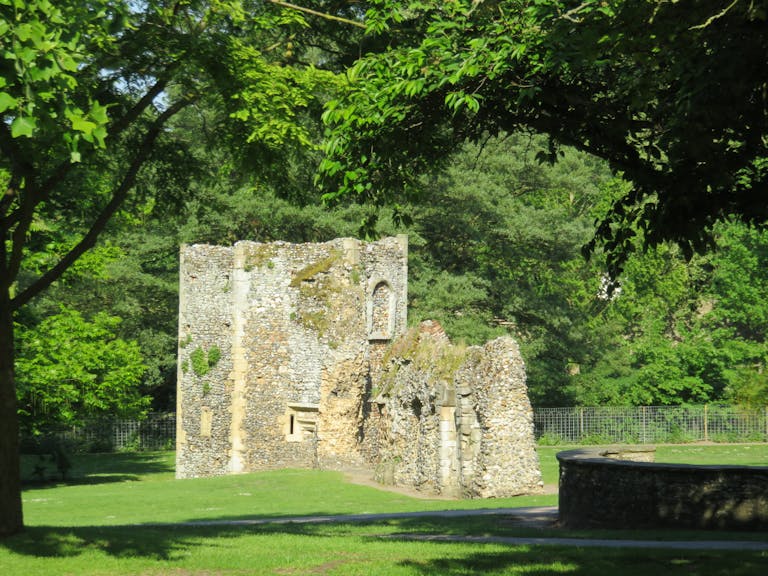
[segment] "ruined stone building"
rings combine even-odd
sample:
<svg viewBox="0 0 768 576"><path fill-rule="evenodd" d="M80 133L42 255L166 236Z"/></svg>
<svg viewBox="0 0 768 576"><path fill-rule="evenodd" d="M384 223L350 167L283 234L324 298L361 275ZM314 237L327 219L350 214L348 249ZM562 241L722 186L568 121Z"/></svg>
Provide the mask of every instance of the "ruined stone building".
<svg viewBox="0 0 768 576"><path fill-rule="evenodd" d="M304 244L239 242L233 247L193 245L181 249L176 477L185 478L291 467L338 469L365 467L380 481L453 496L492 497L536 492L542 480L534 447L532 414L525 383L525 369L515 341L503 337L480 347L453 347L438 324L429 322L407 331L407 237L401 236L368 243L349 238L318 244Z"/></svg>

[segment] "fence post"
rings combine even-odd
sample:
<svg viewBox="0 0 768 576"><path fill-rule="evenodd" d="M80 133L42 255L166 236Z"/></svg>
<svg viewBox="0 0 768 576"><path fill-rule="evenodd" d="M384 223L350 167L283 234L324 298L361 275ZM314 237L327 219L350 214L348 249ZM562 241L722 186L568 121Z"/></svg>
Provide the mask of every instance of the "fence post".
<svg viewBox="0 0 768 576"><path fill-rule="evenodd" d="M704 414L703 418L704 436L704 441L706 442L709 440L708 435L708 404L705 404L703 414Z"/></svg>
<svg viewBox="0 0 768 576"><path fill-rule="evenodd" d="M579 411L579 430L578 441L582 441L584 434L584 408L580 406Z"/></svg>
<svg viewBox="0 0 768 576"><path fill-rule="evenodd" d="M642 429L641 438L641 443L645 444L648 442L647 437L647 407L643 405L642 410L642 417L641 424L642 424L641 431Z"/></svg>

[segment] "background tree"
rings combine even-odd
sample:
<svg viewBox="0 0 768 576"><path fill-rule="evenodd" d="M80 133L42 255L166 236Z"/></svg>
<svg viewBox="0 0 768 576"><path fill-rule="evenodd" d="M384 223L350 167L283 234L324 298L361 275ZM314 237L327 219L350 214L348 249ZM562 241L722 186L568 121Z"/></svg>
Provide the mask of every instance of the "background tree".
<svg viewBox="0 0 768 576"><path fill-rule="evenodd" d="M602 202L603 189L613 179L604 163L568 148L561 162L553 166L536 161L536 152L542 144L542 137L521 133L483 140L482 145L466 144L450 160L443 174L423 182L425 203L416 202L412 210L414 245L410 253L411 321L427 318L439 319L451 336L475 344L509 331L520 341L528 370L529 389L535 404L568 404L568 367L580 362L592 344L585 333L586 323L599 305L598 292L604 269L597 258L591 264L584 261L579 250L589 239L593 218Z"/></svg>
<svg viewBox="0 0 768 576"><path fill-rule="evenodd" d="M570 381L574 400L582 405L617 404L657 405L722 401L762 407L766 398L765 359L765 306L763 261L768 239L766 233L736 221L728 221L714 227L715 247L706 255L687 259L674 247L664 245L629 258L621 278L621 290L593 321L609 332L610 344L597 351Z"/></svg>
<svg viewBox="0 0 768 576"><path fill-rule="evenodd" d="M19 384L19 410L27 431L47 428L53 424L73 426L80 424L89 416L107 413L129 417L140 415L148 408L150 397L139 394L138 385L145 371L138 343L121 340L114 333L121 319L101 313L89 321L73 309L62 308L60 313L46 317L34 331L22 330L18 332L21 354L17 357L16 366Z"/></svg>
<svg viewBox="0 0 768 576"><path fill-rule="evenodd" d="M629 256L615 294L607 291L605 265L596 253L588 263L581 257L580 248L589 239L593 224L629 186L612 176L603 161L564 147L560 161L553 165L537 162L535 152L543 146L542 138L520 133L499 138L486 138L481 145L467 143L446 161L446 167L438 176L413 182L421 188L413 205L399 208L413 221L405 230L411 235L409 320L438 319L452 337L476 344L508 331L518 339L527 365L529 393L535 406L590 405L649 405L715 402L756 402L764 392L763 361L765 334L760 319L765 317L762 276L765 234L733 220L719 225L714 230L716 245L707 255L687 259L676 245L663 244Z"/></svg>

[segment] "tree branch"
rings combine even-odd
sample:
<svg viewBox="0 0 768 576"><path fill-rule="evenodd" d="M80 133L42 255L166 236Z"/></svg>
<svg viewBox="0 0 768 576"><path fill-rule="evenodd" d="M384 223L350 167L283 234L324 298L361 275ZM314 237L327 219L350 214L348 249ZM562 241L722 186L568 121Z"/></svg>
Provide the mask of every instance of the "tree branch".
<svg viewBox="0 0 768 576"><path fill-rule="evenodd" d="M167 79L159 79L125 115L114 122L107 136L109 140L113 139L128 128L151 104L158 95L162 93L168 83ZM75 164L68 159L61 162L45 180L36 188L36 200L33 204L33 209L38 203L47 199L50 193L65 177ZM24 208L21 206L8 216L4 216L4 210L0 212L0 221L7 230L17 224L23 219ZM16 148L8 133L8 138L0 138L0 150L7 156L13 158L19 157L21 153L11 152ZM13 199L5 195L0 202L0 209L7 209ZM28 182L32 182L33 167L25 166L25 177ZM4 132L7 132L7 126L0 124L0 136L5 136ZM93 153L94 149L90 148L83 154L88 155Z"/></svg>
<svg viewBox="0 0 768 576"><path fill-rule="evenodd" d="M108 136L109 138L113 138L121 133L133 123L165 89L168 83L168 73L179 65L175 64L170 66L166 71L166 77L160 78L149 89L123 117L116 120L111 125Z"/></svg>
<svg viewBox="0 0 768 576"><path fill-rule="evenodd" d="M718 13L714 15L707 19L704 23L690 27L689 30L703 29L709 26L716 20L725 16L740 0L733 0L733 2Z"/></svg>
<svg viewBox="0 0 768 576"><path fill-rule="evenodd" d="M84 253L95 245L96 241L108 222L123 202L134 185L138 173L148 158L158 137L167 121L185 107L190 104L191 100L184 99L177 102L162 113L155 121L145 135L137 153L125 174L119 186L114 192L111 200L103 209L83 238L58 263L19 294L11 302L11 309L16 310L29 301L61 277L64 272Z"/></svg>
<svg viewBox="0 0 768 576"><path fill-rule="evenodd" d="M329 14L311 9L296 5L280 0L268 0L269 2L286 8L303 12L326 19L343 23L361 28L366 30L366 25L362 23L349 19Z"/></svg>
<svg viewBox="0 0 768 576"><path fill-rule="evenodd" d="M26 160L26 156L19 147L18 144L11 134L8 125L4 122L0 122L0 152L11 162L11 174L12 180L10 185L11 189L17 187L21 180L25 180L30 187L33 186L34 178L34 167ZM7 190L0 201L0 222L4 228L9 229L14 223L13 215L6 215L6 212L10 207L13 202L13 195L7 194Z"/></svg>
<svg viewBox="0 0 768 576"><path fill-rule="evenodd" d="M11 253L7 265L7 271L8 277L12 279L16 277L20 268L23 257L23 250L26 243L26 237L33 220L35 208L39 202L36 202L33 195L29 194L25 194L21 199L21 205L19 209L20 216L11 235Z"/></svg>

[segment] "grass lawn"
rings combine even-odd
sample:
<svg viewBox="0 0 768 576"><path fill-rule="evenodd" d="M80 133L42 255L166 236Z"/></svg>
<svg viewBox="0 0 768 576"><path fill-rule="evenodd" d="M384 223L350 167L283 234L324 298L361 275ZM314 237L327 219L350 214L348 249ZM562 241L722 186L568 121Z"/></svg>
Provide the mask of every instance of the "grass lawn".
<svg viewBox="0 0 768 576"><path fill-rule="evenodd" d="M768 552L610 550L401 540L381 537L406 534L545 535L549 533L507 526L498 518L392 520L374 523L298 524L270 524L254 526L182 527L135 526L130 524L303 515L542 505L556 505L556 495L473 501L422 500L344 482L340 473L290 470L216 478L178 481L173 479L173 453L84 455L74 459L71 482L30 487L23 492L27 532L0 542L0 573L4 576L44 574L209 576L257 574L400 575L518 574L633 575L655 574L747 575L768 573ZM660 446L656 460L710 463L768 463L768 445L734 446ZM599 537L666 539L767 538L767 534L661 533L592 533ZM543 447L540 452L545 483L556 483L557 469L554 454L563 447Z"/></svg>

